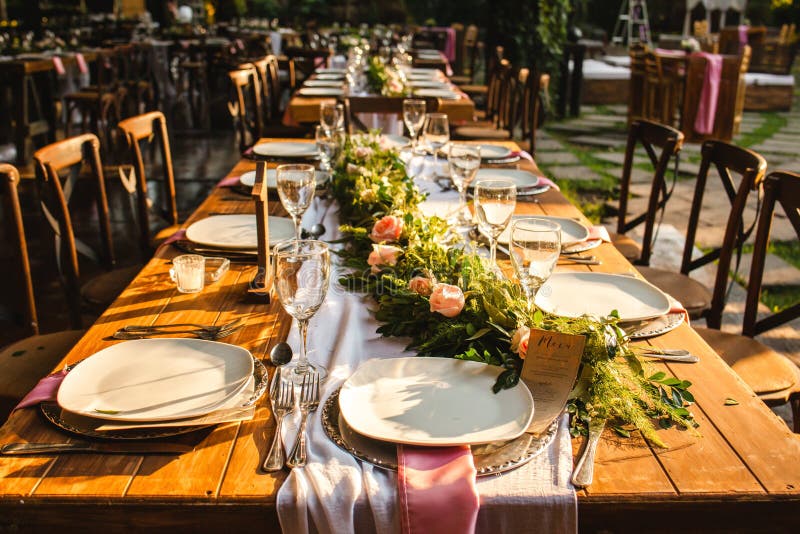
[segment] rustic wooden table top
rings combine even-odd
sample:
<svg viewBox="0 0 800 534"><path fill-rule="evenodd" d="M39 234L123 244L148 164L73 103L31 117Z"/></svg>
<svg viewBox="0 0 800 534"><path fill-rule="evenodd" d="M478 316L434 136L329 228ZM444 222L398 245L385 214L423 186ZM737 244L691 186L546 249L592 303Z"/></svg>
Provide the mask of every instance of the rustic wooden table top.
<svg viewBox="0 0 800 534"><path fill-rule="evenodd" d="M800 441L689 327L685 325L650 342L655 346L687 348L702 358L698 364L652 364L653 368L692 382L696 405L692 407L702 436L674 429L660 431L670 449L653 448L636 435L623 439L607 429L599 445L593 485L578 492L579 526L585 532L601 529L623 531L796 530L800 515ZM259 403L254 420L221 425L172 440L195 445L194 451L180 456L67 454L49 457L0 457L0 531L12 528L84 530L91 522L113 529L132 529L155 525L196 532L233 529L262 532L279 529L275 508L276 493L287 473L266 474L259 470L276 427L266 398ZM234 264L222 280L196 295L178 294L167 273L171 258L180 252L169 246L158 252L116 302L103 314L63 362L76 362L115 342L108 337L124 324L160 324L180 322L223 323L238 317L246 318L246 327L224 340L246 348L259 358L266 358L271 346L285 338L292 323L275 298L270 305L247 302L244 296L256 266ZM67 436L47 423L34 408L15 412L0 430L0 444L22 441L64 441ZM216 213L252 212L252 200L227 188L215 188L186 224ZM576 217L589 223L563 195L553 190L538 196L534 202L518 202L518 212ZM603 261L599 266L558 266L560 270L636 273L633 267L608 243L592 251ZM252 160L241 160L228 174L233 177L256 167ZM536 166L522 159L518 166L538 173ZM726 407L725 398L735 398L740 404ZM271 203L273 213L281 213L279 202ZM580 451L580 440L574 441L573 451Z"/></svg>

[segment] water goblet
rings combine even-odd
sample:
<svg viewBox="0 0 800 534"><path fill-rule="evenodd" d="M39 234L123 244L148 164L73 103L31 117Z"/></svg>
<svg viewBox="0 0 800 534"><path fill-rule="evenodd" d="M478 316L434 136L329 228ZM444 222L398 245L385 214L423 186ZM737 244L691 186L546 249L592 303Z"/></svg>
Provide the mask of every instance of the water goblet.
<svg viewBox="0 0 800 534"><path fill-rule="evenodd" d="M336 130L332 131L327 129L321 125L317 125L315 133L316 143L320 159L320 170L328 174L330 174L333 165L335 165L339 153L340 143Z"/></svg>
<svg viewBox="0 0 800 534"><path fill-rule="evenodd" d="M299 359L283 367L292 371L283 375L296 384L302 384L304 375L312 371L318 373L321 379L325 378L327 371L322 365L309 363L307 356L307 345L308 323L324 302L328 290L330 274L330 254L327 244L314 240L293 240L280 243L273 248L275 272L274 284L280 302L287 313L297 320L301 341L301 350Z"/></svg>
<svg viewBox="0 0 800 534"><path fill-rule="evenodd" d="M552 273L561 252L561 229L559 224L547 219L531 217L515 220L512 224L510 244L511 260L517 277L525 294L529 309L533 306L536 294Z"/></svg>
<svg viewBox="0 0 800 534"><path fill-rule="evenodd" d="M459 193L460 198L459 203L459 208L457 214L450 222L455 226L459 228L467 228L472 226L471 219L466 216L467 200L467 189L469 185L473 180L481 164L480 147L475 145L466 145L452 143L449 148L448 157L451 180Z"/></svg>
<svg viewBox="0 0 800 534"><path fill-rule="evenodd" d="M480 180L474 186L474 205L480 231L490 239L490 263L494 266L496 262L496 252L498 238L508 225L516 207L516 199L517 189L515 183L509 180Z"/></svg>
<svg viewBox="0 0 800 534"><path fill-rule="evenodd" d="M420 134L426 118L426 104L425 100L417 99L403 99L403 120L407 128L412 139L412 154L416 152L419 134Z"/></svg>
<svg viewBox="0 0 800 534"><path fill-rule="evenodd" d="M282 205L291 216L295 225L296 239L301 239L301 224L302 216L309 206L314 196L315 190L315 170L312 165L304 164L289 164L277 166L277 188Z"/></svg>
<svg viewBox="0 0 800 534"><path fill-rule="evenodd" d="M322 102L320 105L320 124L327 132L331 132L344 126L344 109L343 104L334 102Z"/></svg>
<svg viewBox="0 0 800 534"><path fill-rule="evenodd" d="M425 128L425 139L433 152L434 158L434 177L438 176L438 153L439 149L449 142L450 137L449 132L449 125L447 115L443 113L430 113L427 117L427 122Z"/></svg>

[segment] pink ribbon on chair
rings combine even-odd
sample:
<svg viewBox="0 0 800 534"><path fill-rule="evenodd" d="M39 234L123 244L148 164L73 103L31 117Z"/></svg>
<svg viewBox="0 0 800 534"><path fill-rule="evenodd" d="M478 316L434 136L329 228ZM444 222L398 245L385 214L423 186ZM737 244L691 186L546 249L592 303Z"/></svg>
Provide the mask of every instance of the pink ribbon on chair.
<svg viewBox="0 0 800 534"><path fill-rule="evenodd" d="M62 370L49 375L41 379L37 384L20 402L14 409L14 410L35 406L44 401L52 401L56 399L58 390L62 382L68 371Z"/></svg>
<svg viewBox="0 0 800 534"><path fill-rule="evenodd" d="M88 66L86 61L82 53L79 52L75 54L75 57L79 70L82 74L86 74L88 71Z"/></svg>
<svg viewBox="0 0 800 534"><path fill-rule="evenodd" d="M700 134L707 135L711 134L714 130L715 117L716 113L722 69L722 56L718 54L712 54L704 52L698 52L692 55L698 55L704 57L707 63L704 82L699 103L698 104L694 126L695 131Z"/></svg>
<svg viewBox="0 0 800 534"><path fill-rule="evenodd" d="M738 28L739 44L741 49L748 44L748 26L744 25L739 25Z"/></svg>
<svg viewBox="0 0 800 534"><path fill-rule="evenodd" d="M59 76L63 76L66 72L62 59L58 56L53 56L52 59L53 64L56 71Z"/></svg>
<svg viewBox="0 0 800 534"><path fill-rule="evenodd" d="M480 502L476 484L476 470L469 446L453 447L420 447L397 445L398 465L398 490L399 494L401 533L408 534L431 532L445 534L474 533Z"/></svg>

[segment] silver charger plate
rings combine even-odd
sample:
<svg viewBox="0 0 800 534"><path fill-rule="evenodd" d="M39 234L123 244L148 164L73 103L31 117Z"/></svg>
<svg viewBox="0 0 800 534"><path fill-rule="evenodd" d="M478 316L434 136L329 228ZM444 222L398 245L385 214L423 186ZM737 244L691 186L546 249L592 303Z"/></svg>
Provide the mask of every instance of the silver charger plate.
<svg viewBox="0 0 800 534"><path fill-rule="evenodd" d="M106 422L104 420L88 418L66 412L55 402L42 402L40 406L40 410L46 419L57 427L70 433L85 437L113 440L144 440L164 438L188 433L208 428L215 425L197 425L166 427L144 427L140 429L130 430L98 431L93 429ZM252 405L260 399L266 391L269 380L267 369L260 360L253 358L254 366L254 392L245 406Z"/></svg>
<svg viewBox="0 0 800 534"><path fill-rule="evenodd" d="M326 435L341 449L358 459L387 470L397 470L397 461L396 444L368 438L353 431L346 423L339 410L339 399L340 387L329 396L323 407L321 417L322 425ZM557 418L542 434L536 436L526 433L513 440L472 446L472 452L478 476L488 476L502 473L524 465L546 449L554 439L558 428Z"/></svg>
<svg viewBox="0 0 800 534"><path fill-rule="evenodd" d="M627 335L631 339L644 339L660 335L668 332L678 327L684 320L684 314L679 312L677 313L670 313L645 322L642 326L638 326Z"/></svg>

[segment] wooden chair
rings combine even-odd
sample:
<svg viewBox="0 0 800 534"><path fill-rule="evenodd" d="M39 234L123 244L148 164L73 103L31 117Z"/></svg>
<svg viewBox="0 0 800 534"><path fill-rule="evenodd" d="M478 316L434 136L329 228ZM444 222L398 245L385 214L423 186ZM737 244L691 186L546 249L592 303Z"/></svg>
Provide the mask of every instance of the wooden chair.
<svg viewBox="0 0 800 534"><path fill-rule="evenodd" d="M800 370L791 360L757 341L753 337L800 317L800 302L780 312L761 318L757 317L771 226L777 203L782 206L786 216L800 238L800 173L777 171L770 174L764 181L764 196L755 241L744 314L742 336L720 331L728 280L722 271L717 273L711 309L706 319L708 328L694 328L741 377L767 405L776 406L790 402L792 407L794 432L800 432ZM730 263L730 248L726 257L721 257L720 262Z"/></svg>
<svg viewBox="0 0 800 534"><path fill-rule="evenodd" d="M629 52L630 60L629 98L628 103L628 123L641 118L646 118L647 114L645 97L647 76L646 67L646 61L647 47L643 45L632 45Z"/></svg>
<svg viewBox="0 0 800 534"><path fill-rule="evenodd" d="M4 276L15 276L15 287L19 294L8 299L19 306L14 311L22 324L22 333L25 337L14 342L0 351L0 422L5 420L13 408L36 384L40 378L46 375L57 365L84 334L85 330L71 330L44 334L40 334L33 284L21 209L18 194L19 174L16 168L7 164L0 164L0 181L4 204L4 227L13 243L15 265L13 272L6 272Z"/></svg>
<svg viewBox="0 0 800 534"><path fill-rule="evenodd" d="M451 133L452 139L486 139L499 140L510 139L512 135L511 130L517 89L519 84L519 72L514 73L509 62L505 59L500 61L490 77L488 87L485 120L480 120L455 128Z"/></svg>
<svg viewBox="0 0 800 534"><path fill-rule="evenodd" d="M262 112L261 93L257 72L252 68L246 68L228 72L234 91L233 102L228 105L238 132L240 149L244 151L262 137L261 127L262 123L261 116Z"/></svg>
<svg viewBox="0 0 800 534"><path fill-rule="evenodd" d="M651 51L646 51L644 55L645 76L644 95L644 118L656 122L672 126L678 124L677 112L680 104L682 81L678 66L683 63L683 59L664 58Z"/></svg>
<svg viewBox="0 0 800 534"><path fill-rule="evenodd" d="M81 328L81 305L83 300L97 308L106 308L139 272L139 265L113 270L115 262L104 176L99 150L100 146L98 138L92 134L84 134L51 144L34 153L37 183L44 213L54 233L56 249L56 259L66 287L67 298L70 309L72 328ZM99 261L106 268L107 272L93 278L81 286L78 252L90 257L96 256L93 250L75 238L70 211L68 206L72 187L71 177L67 177L63 186L60 175L83 163L87 163L90 168L90 177L94 183L96 196L95 200L102 251Z"/></svg>
<svg viewBox="0 0 800 534"><path fill-rule="evenodd" d="M492 85L493 81L497 83L497 76L502 76L505 69L510 67L510 62L504 58L504 46L496 46L494 52L488 60L486 72L488 73L486 83L482 85L462 84L458 86L460 90L471 97L476 100L484 97L486 109L485 113L481 116L481 110L476 110L476 118L481 119L490 119L490 110L492 98L491 93L493 92Z"/></svg>
<svg viewBox="0 0 800 534"><path fill-rule="evenodd" d="M460 48L461 64L461 71L456 71L455 75L450 77L451 82L460 86L470 84L474 84L475 82L478 36L478 27L475 25L468 25L464 32L463 41Z"/></svg>
<svg viewBox="0 0 800 534"><path fill-rule="evenodd" d="M544 103L549 89L550 75L545 73L541 74L535 69L520 69L521 97L518 103L518 108L515 112L515 124L519 126L521 139L518 143L521 149L525 150L535 157L536 149L536 131L544 121L545 109Z"/></svg>
<svg viewBox="0 0 800 534"><path fill-rule="evenodd" d="M404 97L375 97L371 96L359 97L351 97L342 98L344 109L344 123L345 131L351 134L370 130L370 128L361 121L358 116L360 114L383 114L396 116L402 122L403 106ZM426 113L433 113L438 111L439 103L438 98L424 98L426 105Z"/></svg>
<svg viewBox="0 0 800 534"><path fill-rule="evenodd" d="M130 152L130 159L135 173L137 212L140 234L140 246L144 257L148 258L158 245L178 230L179 225L174 174L166 118L160 111L154 111L123 120L119 125L126 138ZM154 233L151 229L150 218L152 200L148 193L147 179L141 145L143 140L149 143L154 142L158 136L163 173L161 203L157 208L157 214L169 225Z"/></svg>
<svg viewBox="0 0 800 534"><path fill-rule="evenodd" d="M261 111L261 135L265 137L301 138L306 136L309 132L308 127L286 125L282 124L283 113L281 104L282 92L282 85L280 80L279 61L275 55L269 55L248 64L255 70L260 91ZM290 61L289 75L293 80L293 62ZM295 83L291 80L290 84Z"/></svg>
<svg viewBox="0 0 800 534"><path fill-rule="evenodd" d="M652 248L656 217L659 211L664 209L671 193L667 188L665 176L671 162L679 153L682 147L684 137L682 133L672 127L641 119L632 122L629 129L621 179L617 231L611 234L612 244L632 263L640 265L649 265ZM629 218L627 213L633 163L637 146L641 146L649 158L654 170L649 199L646 211L636 216ZM643 246L639 244L625 234L644 223Z"/></svg>
<svg viewBox="0 0 800 534"><path fill-rule="evenodd" d="M717 269L727 275L733 250L741 246L752 232L754 225L745 231L743 223L743 213L750 195L756 195L766 169L766 162L763 157L749 150L721 141L706 141L702 147L702 159L696 182L695 191L690 214L680 273L648 267L638 267L639 271L647 280L675 298L683 304L692 319L703 317L711 307L712 295L708 288L688 276L691 271L719 259ZM713 164L718 173L724 189L731 203L731 208L722 245L697 258L692 257L709 170ZM742 176L737 189L731 171Z"/></svg>

